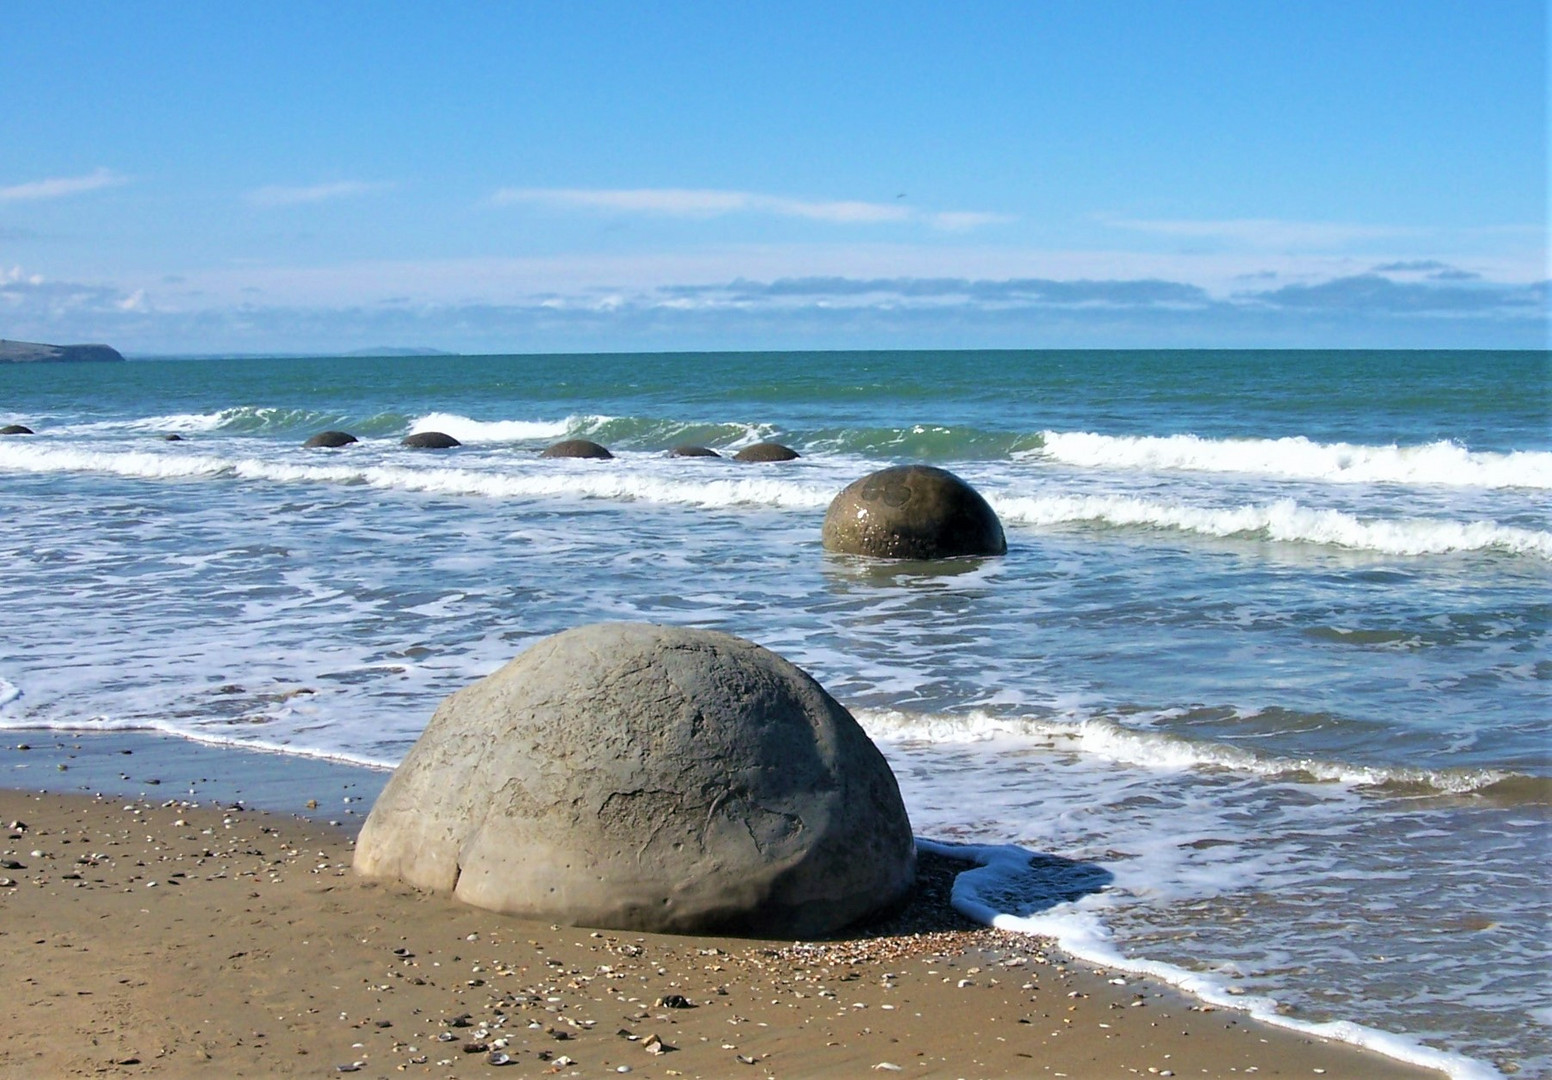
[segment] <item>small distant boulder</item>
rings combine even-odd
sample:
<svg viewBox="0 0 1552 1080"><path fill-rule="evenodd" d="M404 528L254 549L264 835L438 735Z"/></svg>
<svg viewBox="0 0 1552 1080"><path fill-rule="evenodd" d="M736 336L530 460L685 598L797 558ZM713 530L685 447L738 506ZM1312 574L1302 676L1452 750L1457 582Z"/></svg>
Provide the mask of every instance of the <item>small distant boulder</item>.
<svg viewBox="0 0 1552 1080"><path fill-rule="evenodd" d="M604 622L546 637L500 670L446 698L378 798L359 835L353 865L364 877L399 881L511 916L622 930L808 938L832 932L898 900L914 880L915 850L910 825L890 766L851 715L802 670L761 646L720 632L642 624Z"/></svg>
<svg viewBox="0 0 1552 1080"><path fill-rule="evenodd" d="M425 449L448 449L462 445L460 441L453 437L442 432L430 431L411 433L401 440L401 445L412 448Z"/></svg>
<svg viewBox="0 0 1552 1080"><path fill-rule="evenodd" d="M176 433L165 434L162 438L164 441L173 442L183 441L182 436Z"/></svg>
<svg viewBox="0 0 1552 1080"><path fill-rule="evenodd" d="M568 439L557 443L544 450L540 456L546 458L612 459L613 455L608 449L598 443L583 439Z"/></svg>
<svg viewBox="0 0 1552 1080"><path fill-rule="evenodd" d="M715 458L722 457L718 452L707 447L691 445L682 445L671 448L668 455L672 457Z"/></svg>
<svg viewBox="0 0 1552 1080"><path fill-rule="evenodd" d="M356 437L348 433L340 431L328 430L314 435L303 444L305 448L337 448L353 444L358 441Z"/></svg>
<svg viewBox="0 0 1552 1080"><path fill-rule="evenodd" d="M829 504L822 530L823 548L833 552L899 559L932 559L972 555L1000 555L1006 552L1005 534L995 512L973 487L949 471L931 466L911 465L887 468L868 475L846 487Z"/></svg>
<svg viewBox="0 0 1552 1080"><path fill-rule="evenodd" d="M797 459L802 455L787 446L772 442L762 442L745 447L736 453L734 459L741 462L781 462Z"/></svg>
<svg viewBox="0 0 1552 1080"><path fill-rule="evenodd" d="M35 432L25 425L15 424L0 427L0 435L31 435Z"/></svg>

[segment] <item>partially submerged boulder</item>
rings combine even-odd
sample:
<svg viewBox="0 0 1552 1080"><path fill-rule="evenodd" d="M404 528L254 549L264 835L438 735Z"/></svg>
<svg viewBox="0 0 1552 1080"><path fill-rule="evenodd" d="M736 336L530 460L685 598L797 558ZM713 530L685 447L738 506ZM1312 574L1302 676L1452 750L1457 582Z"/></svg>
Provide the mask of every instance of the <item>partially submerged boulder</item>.
<svg viewBox="0 0 1552 1080"><path fill-rule="evenodd" d="M1006 538L995 512L973 487L949 471L932 466L912 465L886 468L855 481L831 500L822 529L822 547L833 552L902 559L931 559L972 555L1000 555L1006 552Z"/></svg>
<svg viewBox="0 0 1552 1080"><path fill-rule="evenodd" d="M672 448L669 452L669 456L674 457L719 458L720 454L714 450L706 447L694 445L680 445Z"/></svg>
<svg viewBox="0 0 1552 1080"><path fill-rule="evenodd" d="M401 440L401 445L411 448L424 449L445 449L454 448L462 445L460 441L445 433L433 431L425 431L410 434Z"/></svg>
<svg viewBox="0 0 1552 1080"><path fill-rule="evenodd" d="M809 676L781 657L746 640L711 631L628 623L587 625L544 639L497 672L445 699L380 796L358 839L354 861L358 873L452 895L472 905L519 916L623 930L812 937L836 930L900 899L914 878L915 844L893 773L856 721Z"/></svg>
<svg viewBox="0 0 1552 1080"><path fill-rule="evenodd" d="M753 444L738 451L735 455L735 460L743 462L780 462L794 460L801 456L798 452L784 445L772 442L762 442Z"/></svg>
<svg viewBox="0 0 1552 1080"><path fill-rule="evenodd" d="M540 456L546 458L612 459L613 455L607 448L595 442L584 439L568 439L554 444L543 451Z"/></svg>
<svg viewBox="0 0 1552 1080"><path fill-rule="evenodd" d="M0 435L29 435L34 434L34 431L25 425L17 424L13 424L0 427Z"/></svg>
<svg viewBox="0 0 1552 1080"><path fill-rule="evenodd" d="M303 445L307 448L337 448L353 444L358 441L356 437L346 432L334 430L327 430L318 433L307 439Z"/></svg>

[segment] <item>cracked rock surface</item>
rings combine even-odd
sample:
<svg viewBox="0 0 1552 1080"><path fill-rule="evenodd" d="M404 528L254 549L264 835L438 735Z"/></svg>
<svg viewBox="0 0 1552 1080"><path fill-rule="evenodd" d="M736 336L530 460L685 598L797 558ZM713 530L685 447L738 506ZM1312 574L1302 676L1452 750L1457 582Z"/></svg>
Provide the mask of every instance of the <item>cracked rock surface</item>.
<svg viewBox="0 0 1552 1080"><path fill-rule="evenodd" d="M368 878L397 880L490 910L602 928L809 937L830 933L898 900L911 884L915 845L895 780L882 756L847 711L800 669L759 645L719 632L643 624L605 623L581 627L544 639L502 669L446 699L382 793L359 837L354 868Z"/></svg>

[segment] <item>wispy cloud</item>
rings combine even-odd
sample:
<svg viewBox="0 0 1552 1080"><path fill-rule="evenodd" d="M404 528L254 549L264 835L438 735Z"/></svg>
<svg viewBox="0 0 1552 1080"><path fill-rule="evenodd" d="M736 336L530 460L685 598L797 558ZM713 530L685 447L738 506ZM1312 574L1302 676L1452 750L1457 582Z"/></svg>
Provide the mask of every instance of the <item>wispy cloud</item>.
<svg viewBox="0 0 1552 1080"><path fill-rule="evenodd" d="M678 217L705 218L737 213L761 214L840 224L866 225L923 221L937 228L959 230L1015 220L1007 215L976 212L923 212L898 201L884 203L855 200L819 201L750 192L704 189L564 189L502 188L492 196L496 204L534 204L562 208L621 213L642 213Z"/></svg>
<svg viewBox="0 0 1552 1080"><path fill-rule="evenodd" d="M1224 242L1260 249L1300 249L1337 247L1360 241L1420 236L1424 230L1410 227L1328 222L1306 222L1271 219L1242 219L1208 220L1106 218L1101 218L1102 223L1114 228L1164 237Z"/></svg>
<svg viewBox="0 0 1552 1080"><path fill-rule="evenodd" d="M99 168L87 176L53 178L0 187L0 202L39 200L61 198L119 185L128 182L126 178L104 168Z"/></svg>
<svg viewBox="0 0 1552 1080"><path fill-rule="evenodd" d="M314 203L359 195L385 188L387 184L356 181L338 181L306 186L266 186L255 189L247 193L246 199L254 205L270 207L282 207Z"/></svg>

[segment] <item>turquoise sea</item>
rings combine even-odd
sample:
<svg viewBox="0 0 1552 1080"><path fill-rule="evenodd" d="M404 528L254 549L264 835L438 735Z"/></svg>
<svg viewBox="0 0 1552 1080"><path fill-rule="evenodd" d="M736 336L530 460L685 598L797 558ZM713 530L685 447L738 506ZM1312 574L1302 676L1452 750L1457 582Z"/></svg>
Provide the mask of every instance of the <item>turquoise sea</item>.
<svg viewBox="0 0 1552 1080"><path fill-rule="evenodd" d="M765 644L809 670L857 716L893 763L918 835L958 843L1009 844L1101 866L1113 880L1103 892L1055 904L1011 875L980 899L1085 956L1146 971L1283 1023L1348 1023L1320 1030L1443 1063L1458 1076L1552 1074L1552 736L1552 363L1547 352L918 352L154 360L118 364L0 365L0 421L37 431L0 440L0 727L142 731L390 765L405 753L443 696L501 665L538 637L590 620L631 619L720 628ZM878 562L824 553L818 537L828 500L869 470L906 461L943 465L977 486L1004 521L1008 555L931 564ZM611 461L543 460L536 451L566 436L610 446ZM730 452L768 438L799 450L793 463L738 464ZM398 440L423 429L449 432L465 445L449 451L406 450ZM361 437L342 450L304 450L306 436L330 427ZM668 458L679 443L713 446L724 458Z"/></svg>

